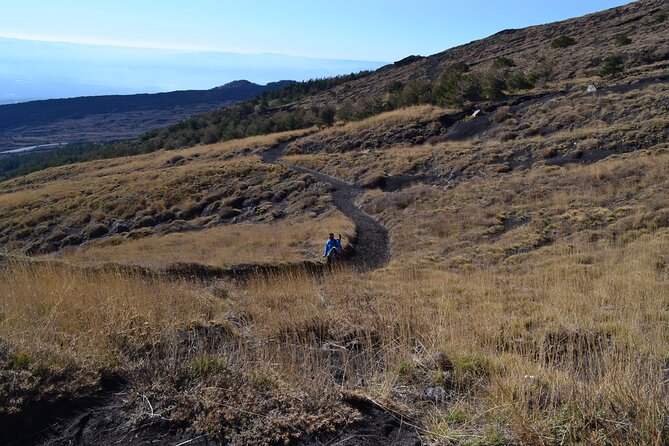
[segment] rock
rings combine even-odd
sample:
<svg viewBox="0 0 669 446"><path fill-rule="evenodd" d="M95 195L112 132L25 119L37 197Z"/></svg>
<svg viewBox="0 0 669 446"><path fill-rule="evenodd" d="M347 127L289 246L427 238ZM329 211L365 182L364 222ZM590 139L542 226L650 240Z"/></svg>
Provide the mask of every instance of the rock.
<svg viewBox="0 0 669 446"><path fill-rule="evenodd" d="M68 246L79 245L81 242L81 238L78 234L73 234L66 237L61 241L60 246L61 249Z"/></svg>
<svg viewBox="0 0 669 446"><path fill-rule="evenodd" d="M202 212L202 216L208 216L212 215L220 208L221 204L219 201L215 201L207 206Z"/></svg>
<svg viewBox="0 0 669 446"><path fill-rule="evenodd" d="M242 213L239 209L235 209L227 206L220 208L218 213L221 219L227 219L232 218L237 216Z"/></svg>
<svg viewBox="0 0 669 446"><path fill-rule="evenodd" d="M157 220L152 216L146 216L137 220L135 224L135 228L139 228L152 227L157 225Z"/></svg>
<svg viewBox="0 0 669 446"><path fill-rule="evenodd" d="M188 220L194 218L198 216L202 213L203 209L203 205L202 204L198 202L191 205L184 209L179 217L180 218Z"/></svg>
<svg viewBox="0 0 669 446"><path fill-rule="evenodd" d="M444 400L446 396L446 392L444 388L442 387L428 387L425 392L428 399L435 401L442 401Z"/></svg>
<svg viewBox="0 0 669 446"><path fill-rule="evenodd" d="M174 212L170 210L166 210L156 215L156 219L157 221L162 223L166 222L170 222L176 218L175 212Z"/></svg>
<svg viewBox="0 0 669 446"><path fill-rule="evenodd" d="M84 230L84 234L85 238L97 238L105 235L109 232L109 228L105 224L98 222L93 222L88 225Z"/></svg>
<svg viewBox="0 0 669 446"><path fill-rule="evenodd" d="M222 207L229 207L237 209L241 209L243 206L243 204L246 199L245 197L232 197L225 200L221 203Z"/></svg>
<svg viewBox="0 0 669 446"><path fill-rule="evenodd" d="M170 167L182 164L185 162L183 156L179 155L175 155L165 162L163 166L166 167Z"/></svg>
<svg viewBox="0 0 669 446"><path fill-rule="evenodd" d="M128 232L132 229L128 223L120 221L116 221L112 226L111 232L115 234L119 234Z"/></svg>
<svg viewBox="0 0 669 446"><path fill-rule="evenodd" d="M59 242L66 238L68 234L61 230L55 230L46 240L46 242L50 244L54 244Z"/></svg>

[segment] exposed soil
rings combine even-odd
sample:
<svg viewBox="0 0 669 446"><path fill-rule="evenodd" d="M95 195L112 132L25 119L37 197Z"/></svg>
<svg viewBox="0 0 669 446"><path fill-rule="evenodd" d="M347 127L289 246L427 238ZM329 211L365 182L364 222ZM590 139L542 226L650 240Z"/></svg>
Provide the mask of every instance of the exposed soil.
<svg viewBox="0 0 669 446"><path fill-rule="evenodd" d="M76 411L73 417L71 412L66 419L55 419L41 434L41 439L37 441L26 438L21 438L9 443L13 445L36 444L47 446L86 445L127 445L131 446L148 445L172 445L187 444L192 446L215 445L221 444L204 435L200 435L190 432L175 423L165 419L158 415L149 416L144 419L133 419L132 415L124 411L125 404L123 393L109 394L105 399L98 399L97 406L81 407Z"/></svg>
<svg viewBox="0 0 669 446"><path fill-rule="evenodd" d="M414 428L398 417L381 407L368 400L349 397L344 401L359 410L364 416L363 420L348 426L342 427L340 431L330 434L309 436L297 444L301 446L317 446L328 445L351 446L380 446L384 445L395 446L418 446L422 443Z"/></svg>
<svg viewBox="0 0 669 446"><path fill-rule="evenodd" d="M180 426L157 415L151 416L142 420L133 420L130 415L124 412L123 394L114 394L94 408L80 411L66 422L56 422L47 427L39 441L34 438L15 436L5 445L22 445L33 444L47 446L94 445L127 445L131 446L158 445L210 446L226 444L205 435L192 433ZM329 445L352 446L356 445L371 446L418 446L422 443L414 427L396 415L370 401L355 397L348 397L344 401L361 412L363 419L350 425L342 426L334 432L319 432L304 436L293 444L301 446L314 446Z"/></svg>

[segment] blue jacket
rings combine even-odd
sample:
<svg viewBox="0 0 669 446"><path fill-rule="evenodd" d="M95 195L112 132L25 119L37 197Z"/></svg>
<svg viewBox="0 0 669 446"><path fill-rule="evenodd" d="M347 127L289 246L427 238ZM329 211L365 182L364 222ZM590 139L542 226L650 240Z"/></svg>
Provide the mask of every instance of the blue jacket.
<svg viewBox="0 0 669 446"><path fill-rule="evenodd" d="M329 239L326 243L324 253L324 257L328 255L332 249L336 249L338 253L341 253L342 249L341 245L340 240L336 239L333 240Z"/></svg>

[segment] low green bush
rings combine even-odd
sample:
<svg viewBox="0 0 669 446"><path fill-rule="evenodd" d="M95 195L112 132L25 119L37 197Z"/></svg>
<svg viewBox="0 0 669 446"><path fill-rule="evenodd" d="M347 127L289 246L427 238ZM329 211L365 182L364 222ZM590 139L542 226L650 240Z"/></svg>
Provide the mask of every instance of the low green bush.
<svg viewBox="0 0 669 446"><path fill-rule="evenodd" d="M632 40L626 35L617 35L614 41L617 46L623 46L628 45L632 43Z"/></svg>
<svg viewBox="0 0 669 446"><path fill-rule="evenodd" d="M517 65L516 64L513 60L503 56L500 56L495 59L493 63L493 68L499 69L506 68L514 67Z"/></svg>
<svg viewBox="0 0 669 446"><path fill-rule="evenodd" d="M623 58L619 55L612 55L605 60L601 66L599 73L600 77L612 77L618 75L624 71L624 63Z"/></svg>
<svg viewBox="0 0 669 446"><path fill-rule="evenodd" d="M551 46L554 48L565 48L572 45L576 44L576 43L575 39L569 36L562 36L555 39L551 42Z"/></svg>

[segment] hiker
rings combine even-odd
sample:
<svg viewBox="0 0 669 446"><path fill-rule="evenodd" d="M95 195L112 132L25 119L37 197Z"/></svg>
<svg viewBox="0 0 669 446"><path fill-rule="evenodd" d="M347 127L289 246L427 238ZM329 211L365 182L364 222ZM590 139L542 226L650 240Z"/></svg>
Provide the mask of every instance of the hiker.
<svg viewBox="0 0 669 446"><path fill-rule="evenodd" d="M341 255L343 250L341 243L341 237L340 233L336 240L333 233L330 233L327 241L325 247L323 257L327 257L329 264L332 259Z"/></svg>

